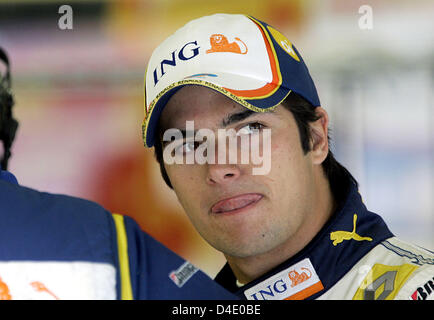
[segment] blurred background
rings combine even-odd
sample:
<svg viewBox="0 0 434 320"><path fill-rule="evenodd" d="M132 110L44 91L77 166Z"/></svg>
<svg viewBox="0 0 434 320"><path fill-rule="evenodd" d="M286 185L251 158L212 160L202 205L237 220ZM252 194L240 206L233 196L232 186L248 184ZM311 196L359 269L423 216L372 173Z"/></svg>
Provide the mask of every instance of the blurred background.
<svg viewBox="0 0 434 320"><path fill-rule="evenodd" d="M172 191L164 184L151 150L145 150L141 138L141 123L143 119L143 82L146 65L152 51L161 41L191 19L214 13L245 13L267 22L285 34L301 53L317 86L322 105L329 113L331 120L332 149L340 162L349 169L360 183L360 190L369 209L382 215L394 233L403 239L429 249L434 250L434 122L433 100L434 74L434 1L368 0L364 1L252 0L189 0L55 1L0 1L0 46L8 51L12 64L13 85L16 102L13 113L20 123L9 166L21 184L43 191L68 194L94 200L112 211L132 216L144 230L213 277L224 264L224 257L202 240L190 224ZM59 29L59 6L69 4L73 10L73 30ZM372 8L372 23L366 30L363 18L367 12L358 10L363 4Z"/></svg>

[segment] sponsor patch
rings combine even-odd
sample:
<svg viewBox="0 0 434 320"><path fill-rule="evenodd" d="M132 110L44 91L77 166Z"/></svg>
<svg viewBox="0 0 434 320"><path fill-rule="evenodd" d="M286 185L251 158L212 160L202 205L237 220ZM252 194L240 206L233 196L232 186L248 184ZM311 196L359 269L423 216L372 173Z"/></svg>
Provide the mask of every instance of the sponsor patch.
<svg viewBox="0 0 434 320"><path fill-rule="evenodd" d="M116 271L113 265L104 263L74 261L70 262L46 261L0 261L0 300L77 300L112 300L116 299Z"/></svg>
<svg viewBox="0 0 434 320"><path fill-rule="evenodd" d="M248 300L302 300L320 291L324 288L314 268L311 263L309 258L307 258L276 274L256 285L244 291L244 294Z"/></svg>
<svg viewBox="0 0 434 320"><path fill-rule="evenodd" d="M426 300L430 298L434 291L434 276L433 278L429 280L423 285L417 288L410 297L411 300Z"/></svg>
<svg viewBox="0 0 434 320"><path fill-rule="evenodd" d="M178 269L173 271L169 273L169 277L178 287L182 287L198 270L195 266L188 262L183 263Z"/></svg>
<svg viewBox="0 0 434 320"><path fill-rule="evenodd" d="M410 264L404 264L396 266L391 266L380 264L374 264L374 265L361 283L352 300L393 300L396 295L410 276L418 267Z"/></svg>

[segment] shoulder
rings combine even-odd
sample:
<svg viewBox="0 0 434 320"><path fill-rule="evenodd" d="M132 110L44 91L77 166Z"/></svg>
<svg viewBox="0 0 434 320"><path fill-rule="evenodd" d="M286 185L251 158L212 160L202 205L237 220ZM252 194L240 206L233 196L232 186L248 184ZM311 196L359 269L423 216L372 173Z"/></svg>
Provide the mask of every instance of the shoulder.
<svg viewBox="0 0 434 320"><path fill-rule="evenodd" d="M100 205L92 201L68 195L58 194L43 192L30 188L0 180L0 209L1 219L13 218L15 220L20 217L30 217L35 218L43 214L51 219L57 216L66 216L72 218L71 215L76 218L83 216L86 220L99 215L106 215L107 211Z"/></svg>
<svg viewBox="0 0 434 320"><path fill-rule="evenodd" d="M0 243L7 243L7 246L0 245L0 252L3 260L42 259L60 259L64 260L79 259L90 256L89 252L94 251L95 247L104 247L114 239L114 225L110 213L101 206L94 202L80 198L65 195L42 192L29 188L3 181L0 181L0 218L2 229L0 236ZM105 261L111 260L108 253L98 259Z"/></svg>
<svg viewBox="0 0 434 320"><path fill-rule="evenodd" d="M79 299L115 299L118 295L118 267L116 251L116 236L112 215L101 206L91 201L71 196L42 192L5 181L0 181L0 279L9 290L12 299L38 299L42 298ZM34 283L40 283L54 292L55 296L48 296L34 288Z"/></svg>
<svg viewBox="0 0 434 320"><path fill-rule="evenodd" d="M355 295L355 298L363 298L380 299L390 299L403 300L423 298L426 299L434 299L434 284L430 286L433 280L434 274L434 254L430 251L394 237L392 237L382 242L372 250L358 263L359 267L358 273L366 274ZM424 293L422 288L428 283L428 291Z"/></svg>
<svg viewBox="0 0 434 320"><path fill-rule="evenodd" d="M433 252L401 240L395 237L391 237L381 242L372 249L359 260L343 278L339 280L336 284L318 299L343 299L366 300L383 300L434 299L434 257Z"/></svg>
<svg viewBox="0 0 434 320"><path fill-rule="evenodd" d="M396 263L396 265L400 266L401 273L406 278L401 280L404 282L394 298L400 300L404 299L417 300L434 300L434 253L431 251L409 243L394 237L381 243L382 246ZM397 271L397 277L399 274Z"/></svg>
<svg viewBox="0 0 434 320"><path fill-rule="evenodd" d="M399 259L399 261L405 262L420 266L424 266L425 265L430 266L434 266L434 253L429 250L413 244L407 242L395 237L392 237L382 242L381 245L386 252L394 259Z"/></svg>

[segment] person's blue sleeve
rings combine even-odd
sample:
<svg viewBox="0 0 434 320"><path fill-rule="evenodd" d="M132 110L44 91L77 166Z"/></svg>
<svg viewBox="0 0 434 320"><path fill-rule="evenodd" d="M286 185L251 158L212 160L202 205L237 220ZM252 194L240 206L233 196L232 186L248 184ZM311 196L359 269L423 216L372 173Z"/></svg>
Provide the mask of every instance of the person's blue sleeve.
<svg viewBox="0 0 434 320"><path fill-rule="evenodd" d="M238 299L237 297L222 287L190 263L186 261L141 230L134 220L128 217L124 217L125 227L127 231L129 259L132 263L130 272L132 277L132 290L136 299L149 299L204 300L229 300Z"/></svg>

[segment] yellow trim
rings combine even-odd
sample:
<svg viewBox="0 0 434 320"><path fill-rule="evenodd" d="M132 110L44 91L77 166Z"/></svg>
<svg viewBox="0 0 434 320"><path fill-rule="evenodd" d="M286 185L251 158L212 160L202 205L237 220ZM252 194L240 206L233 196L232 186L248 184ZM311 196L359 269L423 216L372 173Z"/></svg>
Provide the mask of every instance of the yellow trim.
<svg viewBox="0 0 434 320"><path fill-rule="evenodd" d="M144 113L146 118L148 112L147 108L146 93L146 81L147 73L149 65L149 63L146 67L145 71L144 80Z"/></svg>
<svg viewBox="0 0 434 320"><path fill-rule="evenodd" d="M128 248L127 238L126 233L124 221L124 217L119 214L112 214L115 224L117 235L118 252L120 272L121 288L121 300L133 300L133 296L132 291L129 265Z"/></svg>
<svg viewBox="0 0 434 320"><path fill-rule="evenodd" d="M268 31L269 30L273 37L282 49L294 59L298 62L300 62L300 58L297 55L295 51L291 42L281 33L276 29L270 26L267 26ZM289 49L282 44L284 43L291 49Z"/></svg>

